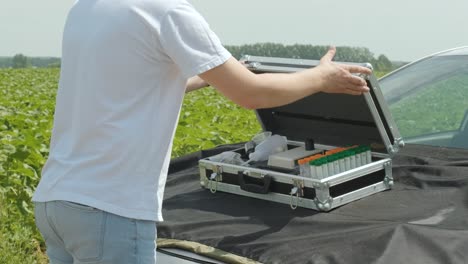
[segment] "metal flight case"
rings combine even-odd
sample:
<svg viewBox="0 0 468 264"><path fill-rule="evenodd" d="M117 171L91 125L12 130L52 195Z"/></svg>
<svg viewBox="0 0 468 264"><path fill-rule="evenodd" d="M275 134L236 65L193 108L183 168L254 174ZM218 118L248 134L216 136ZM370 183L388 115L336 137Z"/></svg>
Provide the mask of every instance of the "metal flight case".
<svg viewBox="0 0 468 264"><path fill-rule="evenodd" d="M219 191L287 204L293 208L302 207L322 211L326 211L385 190L391 189L393 184L392 171L392 157L404 144L379 87L376 77L372 74L364 77L371 92L358 96L322 93L315 94L285 106L257 110L256 113L263 130L288 138L285 153L315 151L320 151L313 162L314 157L296 159L292 165L290 156L286 161L287 166L270 166L270 160L248 164L236 164L214 161L209 157L199 160L200 178L201 186L215 193ZM291 73L318 66L320 62L315 60L290 59L269 57L244 56L243 60L249 70L257 74L270 73ZM243 160L248 160L247 148L241 148L234 151L240 154ZM361 153L351 146L367 146L367 152L360 147ZM359 65L371 68L371 64L345 63ZM303 168L308 168L309 174L304 173ZM281 153L276 158L281 159Z"/></svg>

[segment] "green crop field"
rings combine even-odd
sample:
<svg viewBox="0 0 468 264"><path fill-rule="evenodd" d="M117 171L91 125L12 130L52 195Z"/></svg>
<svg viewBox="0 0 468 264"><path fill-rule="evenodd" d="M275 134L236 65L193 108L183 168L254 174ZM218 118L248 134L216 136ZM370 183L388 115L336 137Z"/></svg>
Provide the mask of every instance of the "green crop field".
<svg viewBox="0 0 468 264"><path fill-rule="evenodd" d="M42 240L35 227L32 210L31 197L35 187L39 181L41 169L47 157L59 74L59 69L2 69L0 73L0 221L0 263L47 263L47 259L43 253L44 247ZM188 94L185 99L180 118L173 149L173 157L203 149L207 149L219 145L244 141L250 138L259 131L260 127L253 112L240 108L221 96L213 89L204 89Z"/></svg>
<svg viewBox="0 0 468 264"><path fill-rule="evenodd" d="M59 72L59 69L0 69L0 263L47 263L42 239L35 228L31 200L32 193L40 178L41 169L46 159L48 152ZM173 157L203 149L211 148L218 145L241 142L249 139L260 130L254 113L236 106L212 89L204 89L187 94L185 98L173 147ZM441 83L446 89L431 88L417 97L409 97L392 106L398 124L404 135L411 135L422 132L433 132L448 128L455 129L464 112L459 110L468 105L468 94L466 89L456 99L438 100L433 97L442 93L460 93L461 89L453 88L451 83ZM466 88L468 78L453 80ZM430 117L433 113L445 119L441 121ZM422 125L414 127L416 120ZM446 120L447 115L454 117Z"/></svg>
<svg viewBox="0 0 468 264"><path fill-rule="evenodd" d="M59 69L0 69L0 231L0 263L47 263L47 259L43 253L44 247L42 239L35 228L31 200L32 193L39 180L42 167L48 154L49 145L59 73ZM261 129L253 112L240 108L221 96L213 89L204 89L190 93L186 96L179 123L173 148L173 156L179 156L187 153L220 145L248 140Z"/></svg>
<svg viewBox="0 0 468 264"><path fill-rule="evenodd" d="M0 215L1 219L0 234L0 263L47 263L40 249L40 237L35 228L30 199L34 189L40 177L40 171L47 155L58 75L58 70L0 70Z"/></svg>

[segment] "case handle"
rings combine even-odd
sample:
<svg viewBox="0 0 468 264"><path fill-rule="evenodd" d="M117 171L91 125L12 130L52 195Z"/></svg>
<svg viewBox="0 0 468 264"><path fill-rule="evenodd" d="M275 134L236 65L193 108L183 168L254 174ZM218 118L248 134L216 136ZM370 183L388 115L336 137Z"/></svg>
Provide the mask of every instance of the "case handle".
<svg viewBox="0 0 468 264"><path fill-rule="evenodd" d="M272 177L268 175L264 175L263 178L263 185L251 183L246 183L244 178L245 176L243 172L239 170L238 175L238 180L240 188L245 191L253 193L262 194L267 194L269 191L272 180Z"/></svg>

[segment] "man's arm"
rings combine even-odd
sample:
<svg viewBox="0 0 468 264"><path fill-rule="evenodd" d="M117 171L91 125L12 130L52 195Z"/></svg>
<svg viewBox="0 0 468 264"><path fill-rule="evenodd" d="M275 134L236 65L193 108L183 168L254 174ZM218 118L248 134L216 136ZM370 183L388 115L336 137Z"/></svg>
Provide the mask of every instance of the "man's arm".
<svg viewBox="0 0 468 264"><path fill-rule="evenodd" d="M209 86L209 84L198 76L193 76L195 77L191 77L187 82L186 87L186 93L202 88Z"/></svg>
<svg viewBox="0 0 468 264"><path fill-rule="evenodd" d="M223 64L204 73L200 74L201 78L209 83L231 100L243 107L250 109L266 108L284 105L298 100L309 95L320 92L333 93L342 93L354 95L359 95L370 90L363 79L352 74L357 73L370 74L371 70L367 68L358 66L344 65L333 63L332 60L336 52L336 48L331 48L321 60L320 65L314 68L301 71L296 73L284 74L275 73L269 74L254 74L247 69L233 57Z"/></svg>

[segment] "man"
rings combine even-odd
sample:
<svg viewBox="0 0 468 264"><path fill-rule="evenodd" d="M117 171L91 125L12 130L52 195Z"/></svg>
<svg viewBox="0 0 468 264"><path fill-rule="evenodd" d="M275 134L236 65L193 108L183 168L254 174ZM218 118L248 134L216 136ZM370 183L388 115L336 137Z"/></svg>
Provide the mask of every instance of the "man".
<svg viewBox="0 0 468 264"><path fill-rule="evenodd" d="M365 81L351 73L369 74L370 70L361 67L337 65L331 62L336 50L332 47L322 59L320 66L294 74L270 74L254 75L229 54L203 19L186 0L81 0L76 2L69 13L63 34L62 65L49 158L43 170L42 178L33 198L36 203L36 223L44 238L51 263L155 263L156 221L162 221L161 208L172 143L184 92L200 88L209 83L234 102L249 109L271 107L286 104L318 92L358 94L369 91Z"/></svg>

